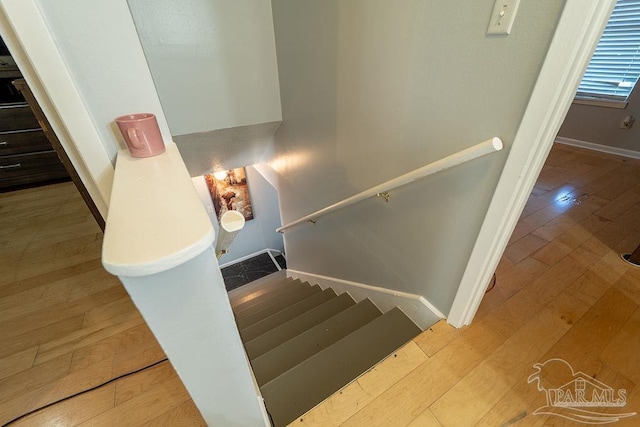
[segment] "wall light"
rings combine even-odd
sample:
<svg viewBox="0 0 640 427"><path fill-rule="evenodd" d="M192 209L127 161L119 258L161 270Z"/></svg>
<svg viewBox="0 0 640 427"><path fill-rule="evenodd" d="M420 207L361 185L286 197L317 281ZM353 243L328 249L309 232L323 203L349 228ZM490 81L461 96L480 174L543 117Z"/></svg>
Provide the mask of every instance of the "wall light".
<svg viewBox="0 0 640 427"><path fill-rule="evenodd" d="M220 181L224 180L227 176L227 171L217 171L219 172L214 172L214 174L213 174L216 179Z"/></svg>

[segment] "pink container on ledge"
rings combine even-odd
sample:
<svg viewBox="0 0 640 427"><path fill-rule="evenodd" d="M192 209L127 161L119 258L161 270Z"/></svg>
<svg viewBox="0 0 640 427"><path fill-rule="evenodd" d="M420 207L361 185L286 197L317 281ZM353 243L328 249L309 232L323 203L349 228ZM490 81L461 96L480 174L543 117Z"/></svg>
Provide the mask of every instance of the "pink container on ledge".
<svg viewBox="0 0 640 427"><path fill-rule="evenodd" d="M150 113L138 113L136 114L131 114L118 117L115 120L128 148L131 153L132 157L151 157L165 152L165 146L155 115Z"/></svg>

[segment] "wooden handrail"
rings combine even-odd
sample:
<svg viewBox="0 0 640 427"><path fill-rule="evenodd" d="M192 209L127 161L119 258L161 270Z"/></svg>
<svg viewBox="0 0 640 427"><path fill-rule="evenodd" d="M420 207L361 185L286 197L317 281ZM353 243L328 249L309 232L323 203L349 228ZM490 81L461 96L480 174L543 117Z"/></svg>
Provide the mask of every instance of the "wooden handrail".
<svg viewBox="0 0 640 427"><path fill-rule="evenodd" d="M503 148L503 144L500 138L494 137L490 139L444 158L412 171L398 177L356 194L324 208L286 224L276 229L276 231L281 233L287 229L300 224L309 222L314 223L319 217L348 206L352 205L370 197L377 196L387 198L389 191L417 180L494 152L499 151Z"/></svg>

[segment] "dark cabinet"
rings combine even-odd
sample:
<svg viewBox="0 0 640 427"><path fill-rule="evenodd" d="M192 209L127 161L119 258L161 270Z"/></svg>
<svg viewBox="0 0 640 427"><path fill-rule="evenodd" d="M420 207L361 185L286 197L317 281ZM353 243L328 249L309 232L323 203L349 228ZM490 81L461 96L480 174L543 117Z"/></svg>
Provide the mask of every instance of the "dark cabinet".
<svg viewBox="0 0 640 427"><path fill-rule="evenodd" d="M18 185L30 184L65 178L69 176L66 170L52 146L30 106L23 98L15 103L15 92L10 102L0 102L0 190ZM6 71L0 75L0 81L10 79L15 85L14 91L19 94L22 85L26 86L18 71L13 77Z"/></svg>

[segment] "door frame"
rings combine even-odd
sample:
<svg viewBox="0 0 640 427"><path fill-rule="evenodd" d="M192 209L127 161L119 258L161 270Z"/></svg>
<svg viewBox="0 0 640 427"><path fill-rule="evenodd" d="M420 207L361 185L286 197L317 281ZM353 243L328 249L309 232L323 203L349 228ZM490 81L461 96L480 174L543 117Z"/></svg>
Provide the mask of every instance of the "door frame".
<svg viewBox="0 0 640 427"><path fill-rule="evenodd" d="M559 129L574 98L577 88L617 0L567 0L536 83L510 150L507 160L468 262L447 320L452 325L458 328L469 324L473 319L547 157Z"/></svg>

